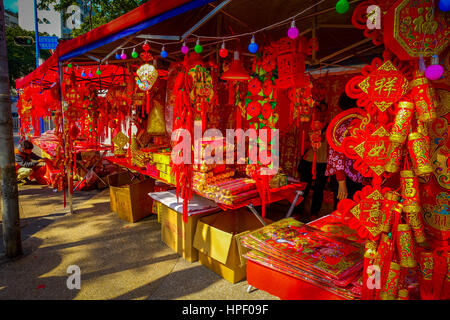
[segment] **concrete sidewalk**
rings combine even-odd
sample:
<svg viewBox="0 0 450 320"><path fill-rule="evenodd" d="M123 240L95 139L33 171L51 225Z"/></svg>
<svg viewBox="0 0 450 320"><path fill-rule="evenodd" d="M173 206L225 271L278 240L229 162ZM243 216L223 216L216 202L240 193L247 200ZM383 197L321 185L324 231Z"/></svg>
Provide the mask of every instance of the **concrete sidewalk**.
<svg viewBox="0 0 450 320"><path fill-rule="evenodd" d="M202 300L215 299L220 300L279 299L257 289L247 294L247 282L243 281L233 285L197 262L190 263L181 258L161 241L161 227L154 215L133 224L118 219L116 214L110 211L109 191L105 190L83 203L78 203L76 207L78 213L74 215L56 213L39 218L51 219L50 223L23 240L24 256L14 261L10 261L0 257L0 299L198 299ZM81 271L81 289L68 289L66 283L68 277L67 268L72 265L78 266ZM41 210L37 206L35 211Z"/></svg>

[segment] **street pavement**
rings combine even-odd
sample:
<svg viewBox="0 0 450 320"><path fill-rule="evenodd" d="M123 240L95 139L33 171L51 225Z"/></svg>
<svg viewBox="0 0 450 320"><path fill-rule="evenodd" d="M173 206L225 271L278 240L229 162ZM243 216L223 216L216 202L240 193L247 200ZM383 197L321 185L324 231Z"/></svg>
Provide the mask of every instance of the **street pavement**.
<svg viewBox="0 0 450 320"><path fill-rule="evenodd" d="M266 292L254 289L248 294L247 289L248 285L245 280L235 284L230 283L197 262L190 263L181 258L161 241L161 226L157 221L157 217L153 215L133 224L121 220L110 209L109 190L81 192L74 194L75 215L66 213L63 204L62 195L45 186L33 185L20 186L21 221L24 255L12 261L7 259L0 248L0 299L53 299L57 300L80 299L136 299L169 300L174 299L189 300L193 299L206 300L279 300ZM68 289L67 284L69 266L78 266L81 273L81 289Z"/></svg>

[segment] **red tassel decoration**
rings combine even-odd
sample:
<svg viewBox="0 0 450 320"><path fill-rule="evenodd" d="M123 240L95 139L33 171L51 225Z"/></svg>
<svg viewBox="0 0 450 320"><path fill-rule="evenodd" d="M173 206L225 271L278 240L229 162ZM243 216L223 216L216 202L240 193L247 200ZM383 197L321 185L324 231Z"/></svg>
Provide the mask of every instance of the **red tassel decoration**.
<svg viewBox="0 0 450 320"><path fill-rule="evenodd" d="M312 179L314 180L316 179L316 175L317 171L316 172L317 158L317 152L314 152L313 158L312 171Z"/></svg>
<svg viewBox="0 0 450 320"><path fill-rule="evenodd" d="M305 145L305 131L303 128L302 132L302 136L301 149L301 154L303 157Z"/></svg>

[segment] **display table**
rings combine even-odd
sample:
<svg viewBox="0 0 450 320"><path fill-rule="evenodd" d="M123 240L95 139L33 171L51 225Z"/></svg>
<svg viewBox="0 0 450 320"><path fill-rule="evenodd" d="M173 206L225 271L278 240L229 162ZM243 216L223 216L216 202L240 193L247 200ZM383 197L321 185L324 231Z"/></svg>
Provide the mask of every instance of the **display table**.
<svg viewBox="0 0 450 320"><path fill-rule="evenodd" d="M101 144L97 146L83 143L74 145L73 150L76 161L76 166L82 168L86 173L78 183L74 187L73 191L77 190L91 173L93 174L106 186L108 185L94 170L97 165L111 149L111 146ZM52 134L44 135L40 137L36 137L32 138L32 141L35 146L40 149L42 153L42 157L52 160L56 157L56 149L58 142ZM88 166L84 166L82 162L77 159L77 154L88 153L89 152L99 152L99 158L92 164Z"/></svg>
<svg viewBox="0 0 450 320"><path fill-rule="evenodd" d="M249 260L247 263L247 281L249 285L256 288L267 292L284 300L344 300L344 299L332 293L306 282L281 272L276 271Z"/></svg>
<svg viewBox="0 0 450 320"><path fill-rule="evenodd" d="M330 214L304 225L305 229L299 229L295 226L302 223L295 220L286 219L281 222L277 222L271 225L272 229L268 229L265 234L271 238L265 238L260 234L256 234L241 240L244 246L252 251L245 253L247 260L247 277L249 288L255 287L283 299L290 300L331 300L360 299L362 285L358 269L362 270L361 261L355 256L363 253L358 249L364 246L364 240L358 237L357 232L342 223L341 217ZM298 237L307 234L306 238L296 238L301 246L288 250L294 250L298 257L291 262L284 259L280 250L277 255L271 253L284 248L275 243L289 243L293 236L291 231L284 236L284 230L288 225L299 230ZM309 271L306 263L302 264L297 264L302 258L302 254L305 254L305 261L312 261L319 256L319 263L312 264L318 268L314 271ZM344 273L330 282L334 272L333 265L340 265L349 269ZM346 258L342 255L343 264L334 259L350 247L354 250ZM305 246L312 248L321 248L326 250L320 250L313 254L297 249ZM319 236L307 246L305 241L314 239L315 235ZM252 243L250 239L260 239L261 243L256 242ZM334 253L332 248L341 248ZM322 269L323 274L314 273ZM317 243L316 239L324 240ZM258 252L262 253L258 259ZM277 230L276 223L280 224ZM332 271L327 275L327 270ZM327 263L331 268L326 267Z"/></svg>
<svg viewBox="0 0 450 320"><path fill-rule="evenodd" d="M299 204L304 198L300 196L304 193L302 192L306 187L306 183L302 182L297 182L278 188L270 189L271 194L269 199L266 200L265 205L283 200L288 200L291 204L291 205L286 215L286 218L290 216L295 206ZM254 207L263 205L260 196L255 197L232 205L227 205L220 203L216 203L222 210L235 210L240 208L247 207L261 222L264 226L266 224ZM161 181L169 185L173 185L173 184L161 178L151 174L145 169L133 165L128 162L128 158L124 157L105 157L105 159L128 170L130 173L134 172L151 177L156 180ZM202 194L194 190L195 194L203 197Z"/></svg>

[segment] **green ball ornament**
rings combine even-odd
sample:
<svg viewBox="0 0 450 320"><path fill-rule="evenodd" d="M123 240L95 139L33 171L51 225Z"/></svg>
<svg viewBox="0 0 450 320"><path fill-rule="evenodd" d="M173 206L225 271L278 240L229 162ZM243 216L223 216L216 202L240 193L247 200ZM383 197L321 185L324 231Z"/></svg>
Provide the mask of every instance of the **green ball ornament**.
<svg viewBox="0 0 450 320"><path fill-rule="evenodd" d="M346 13L349 9L349 2L346 0L339 0L336 4L336 11L341 14L342 14Z"/></svg>
<svg viewBox="0 0 450 320"><path fill-rule="evenodd" d="M203 47L199 44L198 44L194 47L194 51L199 54L203 52Z"/></svg>
<svg viewBox="0 0 450 320"><path fill-rule="evenodd" d="M96 73L97 75L101 75L101 71L99 70L97 70Z"/></svg>
<svg viewBox="0 0 450 320"><path fill-rule="evenodd" d="M135 51L133 51L131 55L133 59L134 58L136 58L140 55Z"/></svg>
<svg viewBox="0 0 450 320"><path fill-rule="evenodd" d="M73 67L71 63L69 63L68 66L70 68L72 68Z"/></svg>

